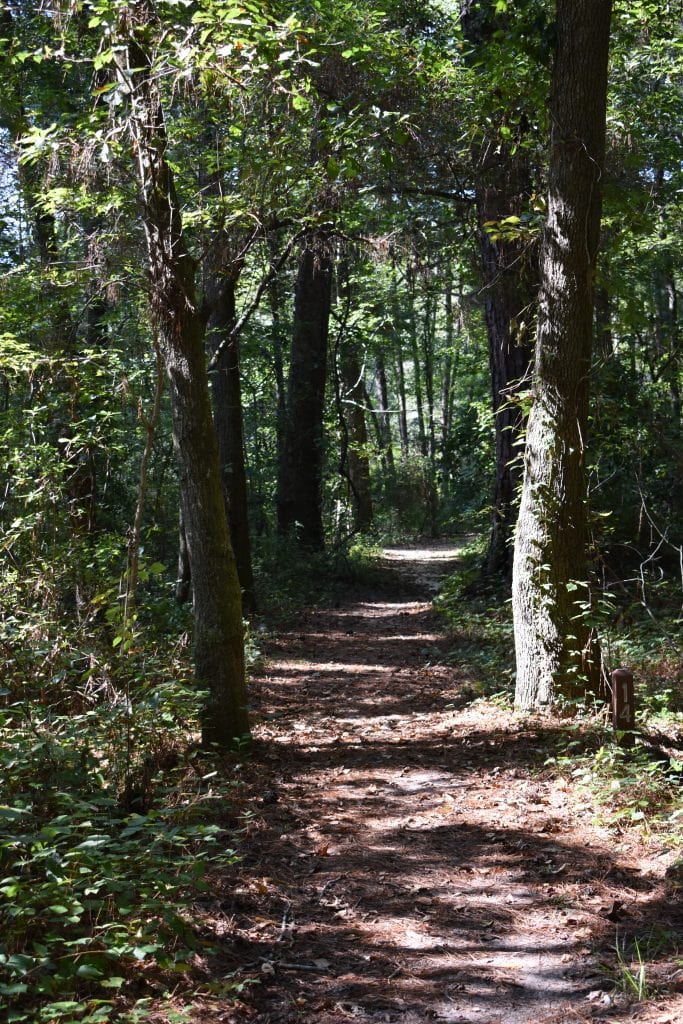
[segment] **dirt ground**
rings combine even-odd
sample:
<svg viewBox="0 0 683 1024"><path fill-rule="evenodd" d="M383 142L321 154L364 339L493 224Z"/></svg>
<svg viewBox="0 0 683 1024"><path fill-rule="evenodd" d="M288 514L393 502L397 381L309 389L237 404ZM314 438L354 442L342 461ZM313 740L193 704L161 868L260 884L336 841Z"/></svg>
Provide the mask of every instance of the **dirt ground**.
<svg viewBox="0 0 683 1024"><path fill-rule="evenodd" d="M457 664L457 649L429 604L440 577L457 563L457 548L443 544L385 551L383 583L354 593L337 607L310 613L269 643L267 665L252 681L256 745L248 760L252 802L235 874L219 882L210 914L223 951L210 970L235 981L251 979L237 1000L196 1002L192 1020L278 1024L314 1024L448 1022L452 1024L564 1024L580 1021L638 1021L642 1024L683 1024L683 953L676 953L676 933L683 939L681 905L665 872L674 854L630 830L622 833L598 827L568 780L544 767L539 748L552 739L552 722L517 716L502 706L473 699L471 682ZM614 950L622 943L625 963L637 975L630 951L636 936L648 959L644 981L655 998L636 1003L625 994L632 988Z"/></svg>

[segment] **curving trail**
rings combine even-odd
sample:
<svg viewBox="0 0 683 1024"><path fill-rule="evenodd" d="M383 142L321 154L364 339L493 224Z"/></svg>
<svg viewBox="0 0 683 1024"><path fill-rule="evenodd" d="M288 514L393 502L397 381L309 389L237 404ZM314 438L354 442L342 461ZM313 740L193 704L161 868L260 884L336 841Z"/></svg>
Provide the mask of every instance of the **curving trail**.
<svg viewBox="0 0 683 1024"><path fill-rule="evenodd" d="M457 641L447 640L429 602L441 575L458 562L454 545L432 544L422 548L392 548L384 553L384 583L337 608L313 612L270 645L268 666L254 681L258 720L252 766L258 775L257 814L249 818L237 878L226 879L213 925L220 936L225 974L259 979L245 990L237 1004L196 1006L197 1020L278 1024L323 1024L438 1021L462 1024L559 1024L588 1020L683 1021L683 995L632 1007L618 994L602 964L616 936L681 928L681 917L663 877L665 864L658 851L594 827L563 779L543 769L543 744L552 743L552 723L523 719L490 703L473 700L471 682L457 664Z"/></svg>

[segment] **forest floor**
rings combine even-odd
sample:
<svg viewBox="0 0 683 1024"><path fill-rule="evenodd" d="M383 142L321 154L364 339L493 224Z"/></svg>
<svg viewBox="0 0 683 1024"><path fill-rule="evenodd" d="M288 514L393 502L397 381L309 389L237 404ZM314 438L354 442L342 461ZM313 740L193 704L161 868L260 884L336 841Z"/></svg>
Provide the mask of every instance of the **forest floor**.
<svg viewBox="0 0 683 1024"><path fill-rule="evenodd" d="M474 698L471 678L457 665L457 639L449 638L430 602L442 575L457 566L458 550L451 544L385 550L381 575L373 586L355 586L337 607L313 611L269 641L265 663L251 681L256 740L246 762L248 813L235 874L217 880L207 915L223 950L209 968L214 978L252 979L235 1001L196 1000L191 1021L274 1024L313 1024L449 1022L463 1024L564 1024L581 1021L637 1021L643 1024L682 1024L683 1004L683 912L666 870L675 854L630 828L619 831L593 824L593 813L570 779L543 765L555 728L551 720L517 715L502 704ZM644 1001L633 1000L641 968L630 952L636 938L644 961Z"/></svg>

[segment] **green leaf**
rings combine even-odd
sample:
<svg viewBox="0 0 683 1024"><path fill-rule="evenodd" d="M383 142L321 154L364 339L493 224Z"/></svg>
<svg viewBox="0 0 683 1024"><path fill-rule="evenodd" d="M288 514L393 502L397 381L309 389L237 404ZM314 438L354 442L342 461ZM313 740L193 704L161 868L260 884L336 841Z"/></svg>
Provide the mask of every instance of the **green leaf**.
<svg viewBox="0 0 683 1024"><path fill-rule="evenodd" d="M93 66L95 70L99 70L113 61L114 54L113 49L109 48L96 55L93 61Z"/></svg>
<svg viewBox="0 0 683 1024"><path fill-rule="evenodd" d="M86 1006L79 1002L71 1000L64 1000L50 1003L45 1009L48 1014L57 1012L59 1013L67 1011L71 1012L79 1010L85 1013Z"/></svg>
<svg viewBox="0 0 683 1024"><path fill-rule="evenodd" d="M148 944L143 946L136 946L132 951L133 955L136 959L141 961L145 959L148 954L156 952L159 947L157 944Z"/></svg>
<svg viewBox="0 0 683 1024"><path fill-rule="evenodd" d="M0 819L15 820L22 816L30 814L30 811L24 808L11 807L6 805L0 805Z"/></svg>
<svg viewBox="0 0 683 1024"><path fill-rule="evenodd" d="M103 972L92 964L86 964L81 964L77 969L76 974L78 977L97 980L102 978Z"/></svg>

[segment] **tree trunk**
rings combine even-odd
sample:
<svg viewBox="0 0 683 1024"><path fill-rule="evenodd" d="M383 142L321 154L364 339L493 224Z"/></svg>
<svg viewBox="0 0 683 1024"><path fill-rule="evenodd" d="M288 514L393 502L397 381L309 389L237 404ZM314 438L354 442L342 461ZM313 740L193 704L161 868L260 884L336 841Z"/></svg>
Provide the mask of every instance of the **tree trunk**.
<svg viewBox="0 0 683 1024"><path fill-rule="evenodd" d="M438 536L438 496L436 482L436 432L434 406L434 352L436 321L435 302L431 294L427 293L425 301L424 326L423 338L425 394L427 405L427 421L428 469L429 477L428 482L429 528L430 536L434 537Z"/></svg>
<svg viewBox="0 0 683 1024"><path fill-rule="evenodd" d="M413 362L414 395L416 406L419 448L422 456L426 458L428 454L428 449L424 415L422 380L418 339L416 301L416 290L414 272L409 273L409 330L410 350Z"/></svg>
<svg viewBox="0 0 683 1024"><path fill-rule="evenodd" d="M551 132L547 218L542 239L541 290L535 361L534 400L528 426L523 489L516 537L513 579L513 607L517 668L516 702L521 708L546 707L559 697L579 697L600 686L599 650L585 610L590 602L586 553L587 531L585 460L593 322L594 276L600 224L600 192L604 154L607 77L611 0L557 0L557 46L551 92Z"/></svg>
<svg viewBox="0 0 683 1024"><path fill-rule="evenodd" d="M174 446L177 458L181 507L192 574L194 601L194 659L197 684L208 692L203 711L202 738L205 745L227 746L249 732L246 698L242 613L238 577L224 509L217 444L213 425L204 351L204 322L198 310L195 289L195 263L188 251L172 173L166 158L167 140L163 113L150 58L135 36L144 36L145 24L154 14L144 3L138 13L142 23L130 28L127 51L116 51L118 76L130 95L129 128L138 165L143 224L147 241L152 310L170 389Z"/></svg>
<svg viewBox="0 0 683 1024"><path fill-rule="evenodd" d="M247 478L244 453L244 438L239 347L239 339L233 336L221 352L218 363L211 376L211 385L214 423L218 442L223 488L232 544L235 555L242 596L242 606L245 616L251 617L255 611L255 594L252 568L248 508ZM239 270L230 271L226 266L213 268L207 273L206 288L206 304L209 314L207 333L209 352L213 354L229 335L234 325L236 309L235 292Z"/></svg>
<svg viewBox="0 0 683 1024"><path fill-rule="evenodd" d="M533 187L527 152L517 138L515 150L485 135L484 141L473 154L477 166L475 191L484 292L485 321L487 326L495 441L495 465L492 502L493 513L484 570L488 575L510 580L512 569L512 538L518 510L518 494L522 473L519 447L526 424L523 408L517 400L518 393L524 388L532 357L530 329L537 286L537 248L522 237L515 237L514 230L495 230L500 222L527 212ZM500 27L500 16L492 0L476 3L466 0L461 5L462 28L466 38L478 48L487 45ZM522 135L525 119L521 118L517 131Z"/></svg>
<svg viewBox="0 0 683 1024"><path fill-rule="evenodd" d="M322 514L323 424L332 275L332 262L329 238L319 233L313 233L307 237L301 257L295 291L294 318L288 388L287 417L277 501L278 529L281 535L295 534L302 546L321 550L324 545Z"/></svg>
<svg viewBox="0 0 683 1024"><path fill-rule="evenodd" d="M398 337L396 347L396 377L399 407L399 432L401 444L402 456L407 456L410 446L407 412L407 401L404 366L403 359L403 351L400 339Z"/></svg>
<svg viewBox="0 0 683 1024"><path fill-rule="evenodd" d="M350 340L347 338L346 347L339 360L340 375L344 390L342 402L347 434L347 457L348 473L352 494L354 530L361 532L369 530L372 525L373 509L369 458L367 450L368 440L364 408L365 392L359 362Z"/></svg>
<svg viewBox="0 0 683 1024"><path fill-rule="evenodd" d="M402 312L399 298L396 265L392 260L391 295L391 306L395 344L396 389L398 401L398 420L399 436L402 456L404 457L408 454L410 445L408 428L406 388L401 337Z"/></svg>
<svg viewBox="0 0 683 1024"><path fill-rule="evenodd" d="M610 295L605 285L596 287L595 294L595 327L597 356L606 362L613 354L614 349L611 322L612 316Z"/></svg>
<svg viewBox="0 0 683 1024"><path fill-rule="evenodd" d="M446 283L445 304L446 343L443 361L442 386L441 441L442 473L445 479L448 475L450 468L448 464L447 456L451 427L453 380L455 367L454 352L454 333L452 283L451 270L449 266Z"/></svg>
<svg viewBox="0 0 683 1024"><path fill-rule="evenodd" d="M268 296L271 315L271 334L273 369L275 377L276 395L276 469L278 481L283 473L284 440L286 432L287 415L286 400L286 384L284 370L284 326L282 322L282 312L284 305L280 276L274 275L268 287ZM276 255L276 247L273 239L269 239L271 259L271 263L275 263Z"/></svg>
<svg viewBox="0 0 683 1024"><path fill-rule="evenodd" d="M375 358L374 377L374 384L375 396L378 406L377 420L379 429L378 433L380 454L384 470L391 474L394 469L394 458L391 426L388 408L388 388L384 355L380 351Z"/></svg>
<svg viewBox="0 0 683 1024"><path fill-rule="evenodd" d="M675 276L670 265L655 268L654 280L655 298L655 337L658 356L662 364L661 376L666 381L669 392L674 432L678 433L681 425L682 403L680 384L680 360L679 353L680 343L678 323L678 300Z"/></svg>
<svg viewBox="0 0 683 1024"><path fill-rule="evenodd" d="M175 597L176 602L181 605L186 603L191 599L192 591L191 568L181 505L179 511L178 548L178 558Z"/></svg>
<svg viewBox="0 0 683 1024"><path fill-rule="evenodd" d="M493 514L485 567L489 575L510 579L512 570L512 536L517 516L518 492L522 474L519 445L525 428L525 415L517 397L526 384L531 358L531 345L528 325L532 317L533 292L528 271L528 256L520 243L513 241L492 241L482 224L489 220L499 220L516 213L525 196L502 190L501 185L480 190L477 201L480 224L480 246L486 287L485 316L487 325L495 440L495 471L493 493Z"/></svg>

